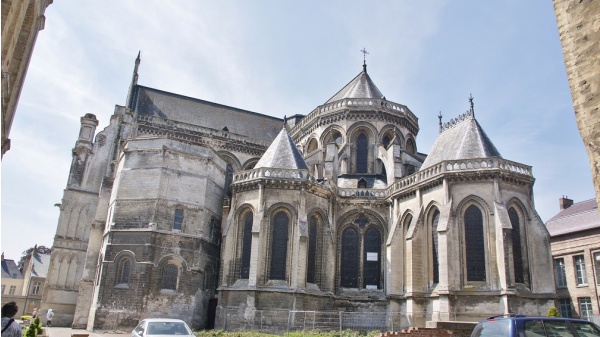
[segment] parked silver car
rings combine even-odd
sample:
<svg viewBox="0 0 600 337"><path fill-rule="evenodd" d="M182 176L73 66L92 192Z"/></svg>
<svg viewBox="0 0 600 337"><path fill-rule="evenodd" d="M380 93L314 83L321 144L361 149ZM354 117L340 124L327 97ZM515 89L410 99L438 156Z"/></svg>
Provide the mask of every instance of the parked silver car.
<svg viewBox="0 0 600 337"><path fill-rule="evenodd" d="M195 336L187 324L183 321L178 319L160 318L149 318L141 321L139 325L131 332L131 337L162 336L173 336L175 335L183 337L187 336L194 337Z"/></svg>

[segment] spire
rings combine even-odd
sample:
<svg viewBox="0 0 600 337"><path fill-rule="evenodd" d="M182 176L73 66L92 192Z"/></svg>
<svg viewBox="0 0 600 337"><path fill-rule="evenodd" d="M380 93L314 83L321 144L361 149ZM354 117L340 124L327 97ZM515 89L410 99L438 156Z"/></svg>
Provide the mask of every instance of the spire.
<svg viewBox="0 0 600 337"><path fill-rule="evenodd" d="M290 136L285 127L284 127L277 136L254 167L255 168L263 168L261 167L269 168L292 169L308 169L308 167L299 151Z"/></svg>
<svg viewBox="0 0 600 337"><path fill-rule="evenodd" d="M363 47L364 48L360 51L363 53L363 70L366 74L367 72L366 59L366 55L369 54L367 50Z"/></svg>
<svg viewBox="0 0 600 337"><path fill-rule="evenodd" d="M138 51L138 54L135 63L132 79L127 97L126 104L128 108L132 109L133 99L133 93L134 89L137 84L138 80L138 72L139 66L141 62L141 51Z"/></svg>
<svg viewBox="0 0 600 337"><path fill-rule="evenodd" d="M442 118L443 117L441 113L441 111L440 111L438 116L439 120L439 133L441 133L443 129Z"/></svg>
<svg viewBox="0 0 600 337"><path fill-rule="evenodd" d="M473 103L474 98L473 98L472 94L470 94L469 99L470 107L470 111L473 117L474 117L475 113L474 115L474 101Z"/></svg>

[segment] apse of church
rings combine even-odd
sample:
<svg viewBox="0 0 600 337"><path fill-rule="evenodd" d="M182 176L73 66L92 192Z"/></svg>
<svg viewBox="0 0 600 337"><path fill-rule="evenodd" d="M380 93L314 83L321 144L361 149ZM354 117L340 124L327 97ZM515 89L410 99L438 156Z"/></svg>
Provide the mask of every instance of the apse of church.
<svg viewBox="0 0 600 337"><path fill-rule="evenodd" d="M477 121L472 98L468 112L439 125L440 133L428 156L417 149L418 119L407 106L386 99L367 72L367 66L335 95L306 115L278 118L137 85L138 57L126 106L117 106L108 126L93 138L98 121L88 114L82 120L81 134L75 149L69 182L63 198L44 305L57 311L56 321L66 325L107 329L130 328L141 318L162 316L182 318L195 327L223 327L228 312L238 313L226 328L238 328L251 321L258 310L299 310L405 313L413 326L424 326L427 320L479 320L481 315L511 312L542 315L553 305L554 289L548 234L535 210L532 193L533 179L531 167L504 159Z"/></svg>

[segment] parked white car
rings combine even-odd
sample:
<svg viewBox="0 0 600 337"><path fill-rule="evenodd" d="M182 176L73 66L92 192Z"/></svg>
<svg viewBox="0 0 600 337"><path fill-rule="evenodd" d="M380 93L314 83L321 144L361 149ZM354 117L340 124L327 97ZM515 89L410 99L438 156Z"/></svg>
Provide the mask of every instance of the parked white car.
<svg viewBox="0 0 600 337"><path fill-rule="evenodd" d="M151 318L142 320L138 326L131 332L131 337L161 336L173 336L175 335L183 337L188 336L195 337L195 335L184 321L178 319L160 318Z"/></svg>

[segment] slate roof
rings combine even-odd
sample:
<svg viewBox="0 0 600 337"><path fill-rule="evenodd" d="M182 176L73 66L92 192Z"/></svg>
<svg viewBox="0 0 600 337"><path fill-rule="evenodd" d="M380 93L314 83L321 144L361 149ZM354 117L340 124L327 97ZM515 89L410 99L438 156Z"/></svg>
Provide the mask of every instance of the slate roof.
<svg viewBox="0 0 600 337"><path fill-rule="evenodd" d="M3 259L1 262L1 266L2 272L1 277L3 278L7 278L22 279L23 277L20 271L19 270L17 265L14 260L8 259Z"/></svg>
<svg viewBox="0 0 600 337"><path fill-rule="evenodd" d="M48 254L40 254L36 252L37 253L34 253L32 261L33 261L33 265L32 276L35 277L40 277L45 278L47 277L50 261L50 255Z"/></svg>
<svg viewBox="0 0 600 337"><path fill-rule="evenodd" d="M293 169L309 169L301 154L284 126L263 155L254 167L255 168L270 168Z"/></svg>
<svg viewBox="0 0 600 337"><path fill-rule="evenodd" d="M474 117L472 113L468 113L453 122L453 124L447 127L440 133L420 170L425 169L445 160L459 160L476 158L501 157L499 152Z"/></svg>
<svg viewBox="0 0 600 337"><path fill-rule="evenodd" d="M221 130L225 128L232 133L270 141L276 136L283 122L282 119L250 111L172 93L152 88L136 85L133 103L137 112L142 115L147 115L194 125L198 125L217 130Z"/></svg>
<svg viewBox="0 0 600 337"><path fill-rule="evenodd" d="M366 69L366 65L363 65L363 71L359 73L359 74L337 93L331 98L326 102L326 104L346 98L373 98L380 99L384 96L377 87L367 73Z"/></svg>
<svg viewBox="0 0 600 337"><path fill-rule="evenodd" d="M600 214L598 210L598 205L595 199L588 200L573 204L569 207L562 210L556 215L546 222L546 226L551 236L551 237L589 230L589 229L600 228Z"/></svg>

